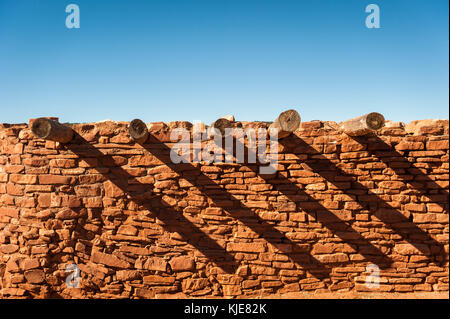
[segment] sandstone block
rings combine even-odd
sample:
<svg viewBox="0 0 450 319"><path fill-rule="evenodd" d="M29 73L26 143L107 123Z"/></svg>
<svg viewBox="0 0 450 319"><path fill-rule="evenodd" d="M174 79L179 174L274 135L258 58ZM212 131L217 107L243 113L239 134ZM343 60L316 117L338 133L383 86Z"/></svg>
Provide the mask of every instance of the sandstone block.
<svg viewBox="0 0 450 319"><path fill-rule="evenodd" d="M117 268L129 268L130 264L127 262L118 258L118 257L113 255L102 253L103 252L94 251L91 256L91 261L95 263L98 263Z"/></svg>
<svg viewBox="0 0 450 319"><path fill-rule="evenodd" d="M181 271L191 271L195 269L195 263L193 259L193 258L186 256L181 256L177 257L173 257L170 261L169 263L171 267L172 271L178 272Z"/></svg>

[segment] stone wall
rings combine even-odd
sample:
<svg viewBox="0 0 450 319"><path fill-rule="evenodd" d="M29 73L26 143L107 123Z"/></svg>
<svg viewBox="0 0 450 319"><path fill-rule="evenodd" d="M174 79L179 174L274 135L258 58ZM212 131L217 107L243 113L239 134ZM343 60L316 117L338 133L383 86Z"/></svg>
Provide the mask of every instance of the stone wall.
<svg viewBox="0 0 450 319"><path fill-rule="evenodd" d="M80 298L243 297L254 298L284 293L333 292L338 296L347 292L429 292L448 291L449 217L448 213L449 159L449 121L414 121L408 125L390 122L375 135L352 138L334 129L335 125L329 122L305 122L295 134L280 141L277 172L270 175L260 174L258 165L245 163L193 163L173 164L170 159L170 132L175 127L191 128L188 122L149 123L151 135L145 145L139 145L130 140L125 122L106 122L71 125L77 137L66 145L34 138L27 124L0 124L0 298ZM75 274L70 267L78 267L81 277L78 288L68 286L67 279ZM366 284L367 276L374 276L379 268L379 286ZM265 123L242 123L243 127L264 127Z"/></svg>

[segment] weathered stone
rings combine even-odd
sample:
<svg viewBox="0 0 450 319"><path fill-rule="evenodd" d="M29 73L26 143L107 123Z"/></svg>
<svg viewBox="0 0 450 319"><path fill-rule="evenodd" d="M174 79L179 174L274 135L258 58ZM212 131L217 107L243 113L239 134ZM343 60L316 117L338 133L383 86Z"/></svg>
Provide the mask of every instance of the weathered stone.
<svg viewBox="0 0 450 319"><path fill-rule="evenodd" d="M169 157L175 141L169 137L176 126L192 130L190 122L147 123L148 139L140 144L130 138L127 122L68 124L76 133L73 140L64 144L36 139L25 124L0 124L0 294L6 298L44 298L56 296L71 298L227 298L317 297L326 292L337 298L354 295L391 297L388 293L415 298L420 293L433 298L448 291L448 195L449 177L448 120L426 120L408 124L387 122L385 127L364 136L350 136L341 132L335 123L317 121L302 123L301 128L279 140L276 170L274 174L260 174L260 163L214 163L198 162L174 164ZM68 288L65 281L71 273L65 268L71 264L78 265L82 279L80 288ZM366 267L372 263L380 266L380 287L374 290L364 282L370 273ZM270 122L237 122L232 127L267 128ZM248 139L243 139L249 149Z"/></svg>
<svg viewBox="0 0 450 319"><path fill-rule="evenodd" d="M163 285L172 285L175 281L175 277L165 277L157 275L149 275L143 277L144 284L151 285L149 286L156 285L156 286Z"/></svg>
<svg viewBox="0 0 450 319"><path fill-rule="evenodd" d="M228 251L237 252L262 252L266 251L266 246L262 243L228 243L227 248Z"/></svg>
<svg viewBox="0 0 450 319"><path fill-rule="evenodd" d="M152 270L156 271L160 271L165 272L167 269L167 263L163 258L155 257L149 257L145 262L143 266L144 269Z"/></svg>
<svg viewBox="0 0 450 319"><path fill-rule="evenodd" d="M124 261L113 255L103 253L96 251L94 251L91 256L91 261L95 263L98 263L117 268L129 268L130 266L129 262Z"/></svg>
<svg viewBox="0 0 450 319"><path fill-rule="evenodd" d="M24 275L27 281L28 282L32 284L39 284L45 281L45 274L42 270L38 269L34 269L32 270L25 271Z"/></svg>
<svg viewBox="0 0 450 319"><path fill-rule="evenodd" d="M172 271L178 272L179 271L190 271L195 269L195 263L193 259L193 258L186 256L181 256L177 257L173 257L170 261L169 263L171 267Z"/></svg>

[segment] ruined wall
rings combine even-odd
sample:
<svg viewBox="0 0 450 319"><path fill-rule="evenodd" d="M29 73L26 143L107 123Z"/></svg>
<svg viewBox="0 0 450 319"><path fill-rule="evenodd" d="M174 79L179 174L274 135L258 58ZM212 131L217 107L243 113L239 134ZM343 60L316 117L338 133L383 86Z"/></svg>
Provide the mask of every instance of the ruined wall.
<svg viewBox="0 0 450 319"><path fill-rule="evenodd" d="M191 127L187 122L150 124L151 137L143 147L131 141L127 131L127 123L108 122L72 125L77 134L71 143L66 145L35 139L27 125L0 125L0 264L1 298L42 297L148 298L169 297L256 297L276 294L310 292L334 292L338 295L347 291L416 292L448 291L448 212L449 158L448 121L418 121L404 127L399 123L390 123L376 135L357 138L351 138L333 129L332 123L305 122L294 135L280 141L277 174L261 175L255 164L173 164L169 157L171 129L176 126ZM67 287L67 267L74 263L80 271L79 289ZM379 287L368 287L365 278L376 270L379 266ZM244 123L244 126L264 126L264 123Z"/></svg>

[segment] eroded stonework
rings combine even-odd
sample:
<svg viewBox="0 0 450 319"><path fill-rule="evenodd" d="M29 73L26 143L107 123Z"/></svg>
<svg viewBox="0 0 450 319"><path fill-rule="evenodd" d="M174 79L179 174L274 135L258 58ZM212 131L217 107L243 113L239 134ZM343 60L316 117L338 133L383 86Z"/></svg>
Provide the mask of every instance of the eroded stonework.
<svg viewBox="0 0 450 319"><path fill-rule="evenodd" d="M235 163L171 163L169 153L174 141L170 141L170 131L176 127L192 128L188 122L152 123L149 128L152 137L143 145L133 143L127 131L128 122L107 122L71 125L77 136L68 145L36 139L26 124L0 124L0 273L2 298L116 298L243 297L252 298L287 293L292 297L305 292L344 294L350 292L431 292L448 291L448 245L449 120L426 120L407 124L388 122L377 134L361 137L350 137L336 130L335 122L304 122L293 135L279 141L278 165L276 174L260 175L257 164ZM379 267L379 280L376 288L367 285L370 265ZM75 275L69 266L78 268L80 277L77 287L71 287L67 277ZM264 123L243 123L243 127L266 127Z"/></svg>

